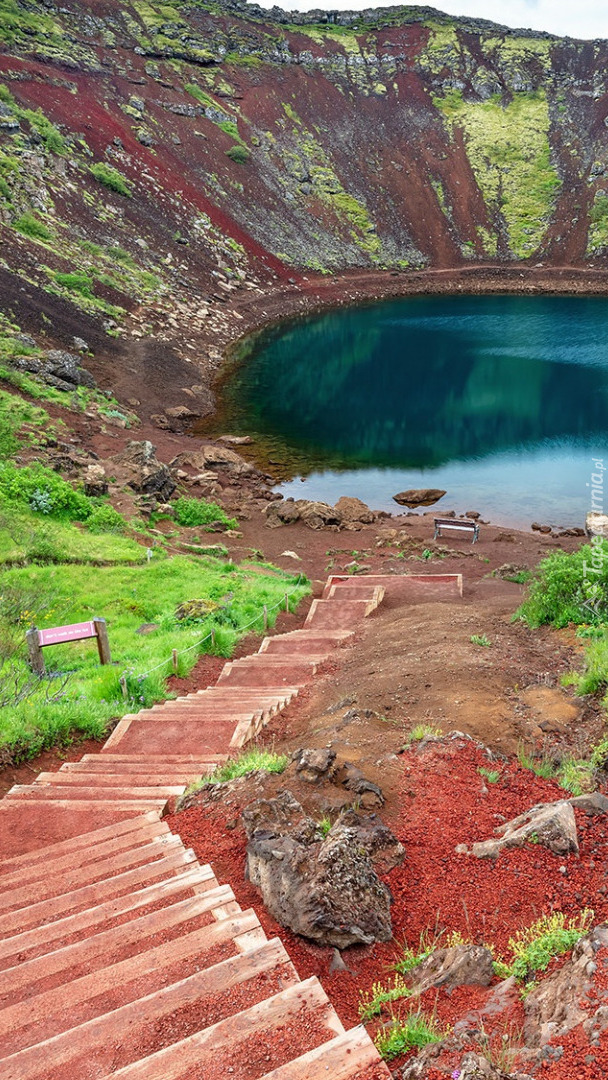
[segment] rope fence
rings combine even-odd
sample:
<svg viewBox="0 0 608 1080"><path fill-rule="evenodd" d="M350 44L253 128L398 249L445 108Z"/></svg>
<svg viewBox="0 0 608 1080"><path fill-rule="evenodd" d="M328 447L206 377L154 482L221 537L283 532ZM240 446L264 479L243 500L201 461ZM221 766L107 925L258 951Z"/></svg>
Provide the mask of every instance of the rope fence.
<svg viewBox="0 0 608 1080"><path fill-rule="evenodd" d="M135 677L138 683L141 683L151 674L167 665L171 665L173 670L167 673L177 674L179 656L184 655L198 648L210 640L215 645L215 627L209 633L189 646L179 650L173 648L171 655L146 671L135 676L133 669L124 669L118 678L125 701L128 697L127 677ZM290 596L294 595L300 585L306 581L305 575L299 574L294 589L290 592L285 592L284 596L273 606L263 605L262 612L248 623L238 629L241 634L258 624L262 617L265 631L269 624L269 614L281 608L288 612ZM222 610L229 610L232 605L228 604Z"/></svg>

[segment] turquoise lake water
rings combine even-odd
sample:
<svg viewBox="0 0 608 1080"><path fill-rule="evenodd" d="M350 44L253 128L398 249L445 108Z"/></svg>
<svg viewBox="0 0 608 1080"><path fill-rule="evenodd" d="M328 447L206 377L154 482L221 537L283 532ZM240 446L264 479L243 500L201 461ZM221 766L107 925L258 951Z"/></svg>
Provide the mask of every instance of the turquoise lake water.
<svg viewBox="0 0 608 1080"><path fill-rule="evenodd" d="M223 388L230 429L254 435L295 478L279 487L284 494L334 502L342 494L357 495L374 508L400 511L391 496L410 487L438 487L448 492L435 509L477 510L491 521L527 525L536 520L565 526L584 524L594 457L608 460L608 299L580 297L446 296L410 298L330 312L276 327L248 342Z"/></svg>

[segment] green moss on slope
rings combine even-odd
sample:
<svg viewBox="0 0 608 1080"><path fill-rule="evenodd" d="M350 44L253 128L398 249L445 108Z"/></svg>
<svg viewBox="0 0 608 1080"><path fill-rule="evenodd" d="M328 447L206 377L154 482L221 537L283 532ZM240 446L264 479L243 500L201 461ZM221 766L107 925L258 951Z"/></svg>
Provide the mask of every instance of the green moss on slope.
<svg viewBox="0 0 608 1080"><path fill-rule="evenodd" d="M453 91L443 97L435 97L434 101L452 128L459 127L464 131L470 164L490 214L499 225L502 216L509 246L515 257L527 258L539 247L551 215L560 181L550 156L548 103L544 92L516 94L508 105L503 105L500 98L496 96L485 102L466 102L459 91Z"/></svg>

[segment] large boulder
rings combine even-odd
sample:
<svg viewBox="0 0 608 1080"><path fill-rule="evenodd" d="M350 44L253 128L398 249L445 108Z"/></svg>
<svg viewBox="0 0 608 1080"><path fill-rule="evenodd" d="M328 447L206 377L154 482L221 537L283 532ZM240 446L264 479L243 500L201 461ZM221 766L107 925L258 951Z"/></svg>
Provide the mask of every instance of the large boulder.
<svg viewBox="0 0 608 1080"><path fill-rule="evenodd" d="M463 944L445 948L438 948L407 974L408 984L420 995L430 988L441 987L448 990L461 985L474 985L489 986L494 977L493 956L489 949L481 945Z"/></svg>
<svg viewBox="0 0 608 1080"><path fill-rule="evenodd" d="M109 460L126 474L126 481L133 490L141 494L158 497L163 502L168 500L175 490L176 486L169 469L166 465L158 461L156 457L156 449L150 441L130 441L122 452L114 456Z"/></svg>
<svg viewBox="0 0 608 1080"><path fill-rule="evenodd" d="M247 462L235 451L226 446L218 446L210 444L206 444L195 450L182 452L171 461L171 467L177 469L188 465L199 473L208 470L224 471L230 473L231 477L237 477L257 475L255 468Z"/></svg>
<svg viewBox="0 0 608 1080"><path fill-rule="evenodd" d="M409 490L394 495L393 498L398 504L410 507L414 507L422 505L428 506L434 504L446 494L446 490L434 489L407 489Z"/></svg>
<svg viewBox="0 0 608 1080"><path fill-rule="evenodd" d="M342 496L336 503L334 508L336 513L339 515L343 523L358 524L370 524L374 522L376 516L365 503L356 497Z"/></svg>
<svg viewBox="0 0 608 1080"><path fill-rule="evenodd" d="M246 875L261 892L265 906L280 924L317 943L343 949L351 945L391 940L392 934L390 911L391 897L387 888L380 880L374 868L374 828L358 815L339 819L324 839L318 827L289 792L283 791L274 799L258 801L243 810L243 820L248 838ZM377 842L378 852L384 847L381 840Z"/></svg>
<svg viewBox="0 0 608 1080"><path fill-rule="evenodd" d="M538 804L523 814L507 822L495 829L498 838L473 844L471 850L473 855L480 857L496 857L502 849L523 846L527 844L538 844L548 848L556 854L563 857L572 853L577 855L579 850L576 822L572 806L568 800L560 800L552 803Z"/></svg>
<svg viewBox="0 0 608 1080"><path fill-rule="evenodd" d="M282 524L290 524L300 520L304 522L309 528L317 530L329 527L336 529L342 524L342 518L335 508L324 502L305 500L294 500L291 498L270 503L266 510L268 527L274 528Z"/></svg>

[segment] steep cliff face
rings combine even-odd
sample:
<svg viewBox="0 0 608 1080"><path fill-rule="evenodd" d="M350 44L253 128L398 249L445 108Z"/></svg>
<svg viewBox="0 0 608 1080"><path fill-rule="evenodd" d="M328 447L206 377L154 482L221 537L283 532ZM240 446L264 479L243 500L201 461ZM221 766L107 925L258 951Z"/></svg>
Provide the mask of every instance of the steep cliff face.
<svg viewBox="0 0 608 1080"><path fill-rule="evenodd" d="M0 218L4 225L3 266L42 290L107 320L110 331L122 312L145 302L169 313L175 288L186 282L196 294L241 282L255 288L272 279L358 267L429 268L523 260L557 266L605 265L608 254L608 43L564 40L530 32L515 32L480 21L451 19L427 8L392 8L376 11L296 16L229 1L67 0L62 3L0 0Z"/></svg>

